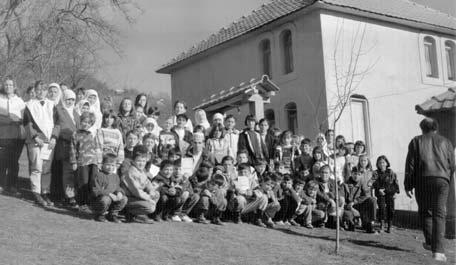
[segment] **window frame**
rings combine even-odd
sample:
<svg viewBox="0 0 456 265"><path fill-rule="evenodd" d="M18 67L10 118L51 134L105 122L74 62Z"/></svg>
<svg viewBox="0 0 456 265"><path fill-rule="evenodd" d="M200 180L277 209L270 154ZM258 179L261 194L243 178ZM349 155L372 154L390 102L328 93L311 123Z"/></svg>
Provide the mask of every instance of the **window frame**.
<svg viewBox="0 0 456 265"><path fill-rule="evenodd" d="M452 86L456 85L456 40L448 38L442 38L441 41L442 56L443 72L442 70L445 85L452 85ZM451 45L453 49L453 66L452 64L453 70L453 79L450 79L450 74L448 71L448 59L446 55L447 55L447 43L451 43Z"/></svg>
<svg viewBox="0 0 456 265"><path fill-rule="evenodd" d="M286 124L287 129L293 132L293 134L296 134L298 132L299 128L298 110L296 102L292 101L290 101L284 105L284 112L285 116ZM293 108L295 112L294 122L293 129L291 128L290 124L290 113ZM293 107L291 106L294 106L294 108Z"/></svg>
<svg viewBox="0 0 456 265"><path fill-rule="evenodd" d="M292 73L295 71L294 60L294 55L293 48L294 44L293 31L290 29L286 28L281 31L279 37L280 46L281 52L281 71L283 75L287 75Z"/></svg>
<svg viewBox="0 0 456 265"><path fill-rule="evenodd" d="M272 78L272 42L269 38L265 38L260 41L259 45L260 57L260 61L261 75L268 75L271 80ZM265 46L266 42L269 46L269 49L265 49ZM266 59L264 58L268 57L268 60L264 60ZM267 66L265 62L267 61Z"/></svg>
<svg viewBox="0 0 456 265"><path fill-rule="evenodd" d="M421 72L422 83L430 85L440 85L438 86L444 85L444 71L442 63L442 43L440 37L434 35L426 32L422 32L419 36L419 53ZM435 50L434 48L435 56L435 64L434 64L437 75L431 76L427 76L427 71L428 67L426 59L426 48L425 50L426 43L426 39L428 39L430 38L435 45Z"/></svg>

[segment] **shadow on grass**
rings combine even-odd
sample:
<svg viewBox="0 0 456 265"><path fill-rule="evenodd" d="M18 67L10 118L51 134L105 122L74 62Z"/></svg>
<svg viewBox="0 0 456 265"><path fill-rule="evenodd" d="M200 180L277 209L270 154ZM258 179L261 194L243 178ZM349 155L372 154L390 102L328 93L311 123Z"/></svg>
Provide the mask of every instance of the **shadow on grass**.
<svg viewBox="0 0 456 265"><path fill-rule="evenodd" d="M396 246L389 246L384 244L380 242L369 240L364 240L345 238L347 239L341 239L341 241L345 241L357 245L370 247L379 248L387 250L406 252L410 253L412 251L408 249L401 248ZM277 228L274 230L280 231L284 233L297 236L301 236L313 239L318 239L330 241L335 241L335 237L325 236L320 236L302 233L292 230L285 228Z"/></svg>

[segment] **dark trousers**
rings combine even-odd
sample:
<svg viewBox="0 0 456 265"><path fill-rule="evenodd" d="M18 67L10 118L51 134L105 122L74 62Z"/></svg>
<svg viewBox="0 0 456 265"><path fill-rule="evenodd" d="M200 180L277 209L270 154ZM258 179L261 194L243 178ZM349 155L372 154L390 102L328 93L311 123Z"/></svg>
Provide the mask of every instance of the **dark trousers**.
<svg viewBox="0 0 456 265"><path fill-rule="evenodd" d="M157 215L163 215L176 214L176 212L182 205L183 204L181 199L180 196L172 196L164 194L162 194L159 199L155 213Z"/></svg>
<svg viewBox="0 0 456 265"><path fill-rule="evenodd" d="M446 179L438 177L426 177L415 189L415 195L418 205L418 210L421 221L426 244L430 244L433 252L444 253L444 240L443 240L445 229L446 206L449 189L449 183Z"/></svg>
<svg viewBox="0 0 456 265"><path fill-rule="evenodd" d="M371 222L376 220L376 216L377 202L375 198L373 197L367 197L363 202L356 204L353 205L353 209L354 208L359 211L363 224L367 224Z"/></svg>
<svg viewBox="0 0 456 265"><path fill-rule="evenodd" d="M19 159L24 146L24 140L16 139L0 139L0 186L6 189L17 188L17 183L19 168Z"/></svg>
<svg viewBox="0 0 456 265"><path fill-rule="evenodd" d="M285 221L290 220L295 212L296 211L297 205L296 201L290 196L286 195L282 200L279 200L280 206L280 210L277 214L276 213L275 220L280 221Z"/></svg>
<svg viewBox="0 0 456 265"><path fill-rule="evenodd" d="M114 201L108 196L102 195L92 199L91 206L92 212L97 215L103 215L107 212L112 215L118 215L118 214L126 205L128 200L129 199L125 196L124 195L120 201Z"/></svg>
<svg viewBox="0 0 456 265"><path fill-rule="evenodd" d="M90 188L90 182L95 175L97 173L98 169L97 165L91 164L90 165L82 166L78 167L77 174L78 174L77 179L77 194L76 199L79 205L87 205L89 202L89 196L91 191Z"/></svg>
<svg viewBox="0 0 456 265"><path fill-rule="evenodd" d="M393 195L385 195L383 196L379 196L377 197L378 211L378 217L379 221L386 221L388 222L393 220L395 208Z"/></svg>

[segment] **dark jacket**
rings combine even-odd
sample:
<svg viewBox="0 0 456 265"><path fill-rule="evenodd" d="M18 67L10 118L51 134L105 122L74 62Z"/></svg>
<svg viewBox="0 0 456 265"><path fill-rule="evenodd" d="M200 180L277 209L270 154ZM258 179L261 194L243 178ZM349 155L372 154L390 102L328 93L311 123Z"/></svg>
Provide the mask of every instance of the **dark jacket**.
<svg viewBox="0 0 456 265"><path fill-rule="evenodd" d="M268 161L274 157L276 142L274 136L270 135L272 134L267 133L265 137L264 145L265 145L267 152L265 153L266 157L265 157L267 161Z"/></svg>
<svg viewBox="0 0 456 265"><path fill-rule="evenodd" d="M260 159L266 159L269 155L267 154L268 150L264 142L259 139L258 138L262 150L256 150L254 146L256 146L251 142L252 140L248 135L247 131L245 129L244 131L240 133L238 143L238 152L242 150L247 150L249 155L249 161L251 165L253 165ZM256 133L257 137L261 137L257 131Z"/></svg>
<svg viewBox="0 0 456 265"><path fill-rule="evenodd" d="M380 188L386 190L384 191L386 196L392 196L397 193L400 193L399 188L396 172L395 174L391 169L387 169L384 173L378 170L374 171L373 176L374 181L373 184L375 195L377 197L381 196L379 192Z"/></svg>
<svg viewBox="0 0 456 265"><path fill-rule="evenodd" d="M355 182L350 178L347 183L342 184L341 189L340 187L341 192L340 196L344 198L345 198L346 205L347 204L351 203L358 204L362 203L365 200L370 197L370 190L367 186L367 185L361 183L361 181L357 182Z"/></svg>
<svg viewBox="0 0 456 265"><path fill-rule="evenodd" d="M320 182L318 183L319 185L319 189L317 193L317 201L327 203L329 203L330 200L335 200L336 196L335 195L335 190L337 186L334 180L329 180L327 184L328 184L328 186L329 192L325 192L324 187L324 183ZM339 198L341 194L340 193L340 187L339 190Z"/></svg>
<svg viewBox="0 0 456 265"><path fill-rule="evenodd" d="M69 114L66 109L64 109L62 105L57 105L54 109L54 121L55 131L58 136L57 143L55 149L55 160L65 160L69 159L70 150L71 144L71 140L74 132L76 132L80 122L79 115L76 110L73 111L74 121L71 118Z"/></svg>
<svg viewBox="0 0 456 265"><path fill-rule="evenodd" d="M162 194L169 195L169 190L172 186L176 189L176 193L172 196L180 196L182 192L182 188L177 183L173 177L167 178L163 176L160 173L152 179L151 180L152 183L155 184L154 183L158 186L157 190Z"/></svg>
<svg viewBox="0 0 456 265"><path fill-rule="evenodd" d="M92 192L92 197L106 196L112 193L119 192L126 194L120 186L120 179L117 174L107 174L101 171L100 171L96 173L96 174L92 179L90 184Z"/></svg>
<svg viewBox="0 0 456 265"><path fill-rule="evenodd" d="M455 172L455 163L454 148L449 140L442 136L434 132L430 132L413 138L409 144L408 148L408 152L406 160L404 185L406 190L410 190L416 187L418 183L423 183L424 178L440 177L450 181L450 177Z"/></svg>

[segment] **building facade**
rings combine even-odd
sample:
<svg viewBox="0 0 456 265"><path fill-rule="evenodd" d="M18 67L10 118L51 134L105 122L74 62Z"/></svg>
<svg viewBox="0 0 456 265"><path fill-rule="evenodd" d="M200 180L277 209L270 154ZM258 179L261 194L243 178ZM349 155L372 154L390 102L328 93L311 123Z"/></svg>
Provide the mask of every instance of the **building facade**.
<svg viewBox="0 0 456 265"><path fill-rule="evenodd" d="M163 67L157 72L171 74L172 100L184 99L190 107L199 105L205 98L246 81L267 74L281 90L265 106L264 116L280 129L288 129L313 139L318 132L333 127L336 103L348 82L352 96L336 124L336 134L342 134L350 141L362 140L366 142L373 165L378 156L384 154L389 158L393 168L398 174L402 183L408 143L413 136L420 134L418 124L422 117L415 112L415 105L456 85L455 58L455 45L456 19L440 12L402 0L328 1L283 0L272 2L220 31ZM401 194L397 202L399 209L416 210L415 202L406 198L405 194ZM241 125L249 108L245 106L233 111Z"/></svg>

